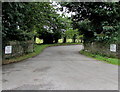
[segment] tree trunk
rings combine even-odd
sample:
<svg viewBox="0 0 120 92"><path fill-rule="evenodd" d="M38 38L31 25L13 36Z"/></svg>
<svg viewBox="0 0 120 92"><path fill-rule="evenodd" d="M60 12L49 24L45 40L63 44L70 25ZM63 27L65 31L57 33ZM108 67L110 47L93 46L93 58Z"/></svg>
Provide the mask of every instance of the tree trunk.
<svg viewBox="0 0 120 92"><path fill-rule="evenodd" d="M73 38L73 43L77 42L76 41L75 42L76 38Z"/></svg>
<svg viewBox="0 0 120 92"><path fill-rule="evenodd" d="M66 43L66 35L63 39L63 43Z"/></svg>
<svg viewBox="0 0 120 92"><path fill-rule="evenodd" d="M73 43L75 43L76 37L76 33L73 37Z"/></svg>
<svg viewBox="0 0 120 92"><path fill-rule="evenodd" d="M58 39L56 37L55 42L56 43L58 43Z"/></svg>
<svg viewBox="0 0 120 92"><path fill-rule="evenodd" d="M34 43L36 43L36 36L34 36Z"/></svg>
<svg viewBox="0 0 120 92"><path fill-rule="evenodd" d="M81 42L82 44L83 42L83 37L80 38Z"/></svg>

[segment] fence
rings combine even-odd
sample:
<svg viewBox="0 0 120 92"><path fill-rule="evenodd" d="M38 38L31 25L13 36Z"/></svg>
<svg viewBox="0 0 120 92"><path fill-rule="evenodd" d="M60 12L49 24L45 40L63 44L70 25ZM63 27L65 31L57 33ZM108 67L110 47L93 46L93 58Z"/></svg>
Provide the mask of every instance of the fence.
<svg viewBox="0 0 120 92"><path fill-rule="evenodd" d="M5 44L3 42L3 53L2 54L3 60L6 59L8 59L14 57L20 56L24 54L26 54L32 52L33 52L33 41L20 41L22 42L18 41L11 41ZM8 49L8 47L9 47L9 48Z"/></svg>
<svg viewBox="0 0 120 92"><path fill-rule="evenodd" d="M116 44L116 51L111 51L110 48L110 44L105 44L97 42L92 42L94 43L88 43L84 45L85 50L86 50L93 53L97 53L108 56L109 57L114 57L118 58L119 57L119 53L118 49L120 48L119 44Z"/></svg>

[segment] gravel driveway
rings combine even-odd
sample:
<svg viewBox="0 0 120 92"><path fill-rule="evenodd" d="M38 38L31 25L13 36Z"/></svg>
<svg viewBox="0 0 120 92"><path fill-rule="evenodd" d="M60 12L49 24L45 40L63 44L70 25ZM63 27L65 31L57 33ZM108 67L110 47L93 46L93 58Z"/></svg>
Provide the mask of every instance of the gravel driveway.
<svg viewBox="0 0 120 92"><path fill-rule="evenodd" d="M49 47L44 50L41 54L33 58L28 59L24 61L12 64L6 65L3 66L3 90L117 90L118 88L118 66L116 65L109 64L87 57L78 53L83 48L82 45L71 45L69 46L63 46Z"/></svg>

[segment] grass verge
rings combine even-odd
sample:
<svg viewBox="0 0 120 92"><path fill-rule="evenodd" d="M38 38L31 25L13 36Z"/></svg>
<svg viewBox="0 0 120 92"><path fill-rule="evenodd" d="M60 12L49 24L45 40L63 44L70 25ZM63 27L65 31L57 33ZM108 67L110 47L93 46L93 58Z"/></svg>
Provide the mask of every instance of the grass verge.
<svg viewBox="0 0 120 92"><path fill-rule="evenodd" d="M25 54L21 56L12 58L11 59L7 59L3 61L3 65L17 62L25 60L29 58L31 58L35 56L36 56L42 52L45 48L53 46L58 46L71 45L78 45L82 43L58 43L56 44L42 44L34 45L34 52L33 53Z"/></svg>
<svg viewBox="0 0 120 92"><path fill-rule="evenodd" d="M97 60L103 61L108 63L116 65L120 65L120 61L119 63L120 59L107 57L105 56L99 55L101 54L96 54L82 50L81 49L80 54L82 54L89 57L95 58Z"/></svg>

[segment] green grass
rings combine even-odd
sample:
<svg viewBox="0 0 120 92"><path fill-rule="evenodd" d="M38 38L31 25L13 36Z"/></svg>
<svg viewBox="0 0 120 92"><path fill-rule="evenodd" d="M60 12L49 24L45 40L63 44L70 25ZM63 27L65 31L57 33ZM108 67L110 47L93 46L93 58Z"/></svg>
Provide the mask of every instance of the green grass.
<svg viewBox="0 0 120 92"><path fill-rule="evenodd" d="M35 56L42 52L42 50L46 48L48 45L35 45L34 50L34 52L32 53L27 54L17 57L12 58L10 59L6 59L4 62L3 60L3 64L15 63L16 62L23 61L24 60Z"/></svg>
<svg viewBox="0 0 120 92"><path fill-rule="evenodd" d="M120 60L116 58L112 58L100 55L101 54L95 54L85 51L81 50L83 51L80 51L80 53L89 57L95 58L97 60L104 61L104 62L116 65L120 65Z"/></svg>
<svg viewBox="0 0 120 92"><path fill-rule="evenodd" d="M32 53L26 54L18 57L10 58L12 59L7 59L3 61L3 64L6 64L13 63L25 60L29 58L31 58L35 56L36 56L42 52L45 48L53 46L59 46L63 45L61 46L68 45L73 45L82 44L80 43L59 43L57 44L44 44L34 45L34 52Z"/></svg>

